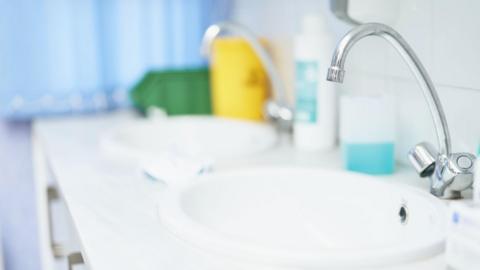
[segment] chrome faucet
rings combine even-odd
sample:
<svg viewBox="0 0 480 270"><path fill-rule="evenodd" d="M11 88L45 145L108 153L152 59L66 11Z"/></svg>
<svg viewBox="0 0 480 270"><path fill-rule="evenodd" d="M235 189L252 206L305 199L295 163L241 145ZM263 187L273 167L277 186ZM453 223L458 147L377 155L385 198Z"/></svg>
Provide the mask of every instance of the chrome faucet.
<svg viewBox="0 0 480 270"><path fill-rule="evenodd" d="M268 118L276 123L281 129L288 130L292 129L293 119L293 110L287 105L286 96L286 92L276 68L267 51L263 48L258 39L249 29L242 25L230 22L219 22L208 27L204 34L201 48L201 52L205 57L209 58L211 54L211 46L213 42L221 33L226 32L238 35L246 40L250 45L259 58L266 72L273 90L274 100L269 100L265 106L265 113Z"/></svg>
<svg viewBox="0 0 480 270"><path fill-rule="evenodd" d="M343 37L337 46L333 56L330 68L328 69L327 80L335 82L342 83L345 75L344 65L348 52L356 42L368 36L379 36L387 40L399 53L410 68L417 80L422 90L434 122L437 137L440 151L438 153L431 144L424 142L417 144L414 148L409 151L408 156L411 163L421 177L430 177L430 192L436 196L447 199L455 199L461 197L461 192L471 187L473 183L473 175L475 159L475 155L468 153L451 153L451 141L448 127L444 111L433 83L422 64L412 49L400 35L400 34L390 27L386 25L377 23L368 23L359 26L353 29Z"/></svg>

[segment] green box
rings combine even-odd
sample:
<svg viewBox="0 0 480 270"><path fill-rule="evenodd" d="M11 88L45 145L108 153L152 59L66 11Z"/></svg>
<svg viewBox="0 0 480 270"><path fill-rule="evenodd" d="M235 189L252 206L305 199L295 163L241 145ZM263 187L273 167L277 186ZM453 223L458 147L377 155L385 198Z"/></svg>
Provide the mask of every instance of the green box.
<svg viewBox="0 0 480 270"><path fill-rule="evenodd" d="M131 96L134 105L139 109L144 112L150 107L154 106L164 109L168 115L202 114L207 115L212 114L210 94L210 86L209 71L206 67L199 69L172 70L152 71L148 72L132 89Z"/></svg>

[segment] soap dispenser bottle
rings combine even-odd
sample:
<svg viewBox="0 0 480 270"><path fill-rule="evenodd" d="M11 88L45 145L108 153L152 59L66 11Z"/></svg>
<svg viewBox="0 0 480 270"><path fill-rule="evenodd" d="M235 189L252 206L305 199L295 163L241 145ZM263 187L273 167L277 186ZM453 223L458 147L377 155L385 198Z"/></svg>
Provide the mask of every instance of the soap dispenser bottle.
<svg viewBox="0 0 480 270"><path fill-rule="evenodd" d="M300 34L295 38L294 45L295 71L295 95L296 103L294 129L294 144L298 149L310 151L325 150L333 148L336 144L337 132L337 98L335 88L335 84L326 80L327 71L330 63L331 55L335 47L334 39L331 32L328 28L325 18L322 14L312 14L304 17L302 22Z"/></svg>

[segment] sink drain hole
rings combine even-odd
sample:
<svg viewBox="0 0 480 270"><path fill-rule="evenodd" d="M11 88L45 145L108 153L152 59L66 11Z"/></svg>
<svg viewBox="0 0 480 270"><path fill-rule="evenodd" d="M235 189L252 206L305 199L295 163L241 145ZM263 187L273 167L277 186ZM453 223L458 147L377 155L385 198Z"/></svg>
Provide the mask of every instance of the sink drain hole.
<svg viewBox="0 0 480 270"><path fill-rule="evenodd" d="M408 207L407 209L406 205L402 205L400 208L398 213L401 224L407 224L409 216L408 211Z"/></svg>

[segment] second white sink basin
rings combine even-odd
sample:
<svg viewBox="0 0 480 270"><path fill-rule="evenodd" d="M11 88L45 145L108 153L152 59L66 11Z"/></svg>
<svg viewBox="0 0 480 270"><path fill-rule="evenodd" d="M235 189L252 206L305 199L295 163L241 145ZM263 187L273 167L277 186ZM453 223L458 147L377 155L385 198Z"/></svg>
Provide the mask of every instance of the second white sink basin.
<svg viewBox="0 0 480 270"><path fill-rule="evenodd" d="M223 159L231 159L251 155L274 147L277 141L277 134L273 126L263 123L230 119L208 116L176 116L157 120L138 120L129 122L105 135L102 139L101 145L104 152L113 157L141 160L153 159L160 154L167 151L178 152L182 154L204 158Z"/></svg>
<svg viewBox="0 0 480 270"><path fill-rule="evenodd" d="M263 265L299 268L349 268L381 266L388 266L433 256L443 251L445 235L445 207L441 201L426 192L398 184L389 183L376 178L347 173L313 169L287 168L265 168L225 172L203 176L181 186L170 186L163 192L159 207L161 223L172 233L187 243L213 253Z"/></svg>

